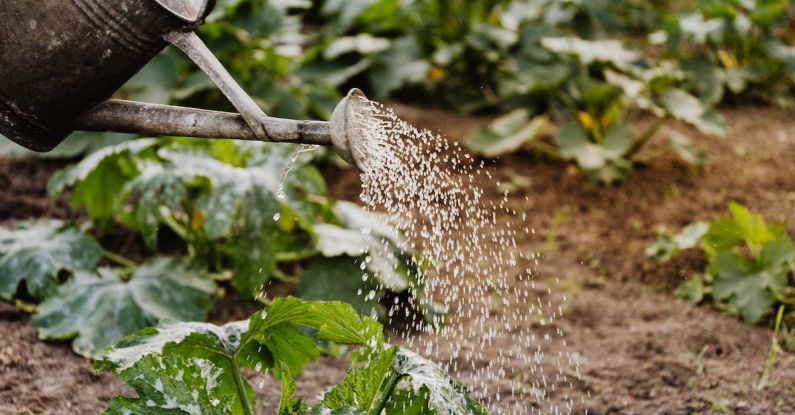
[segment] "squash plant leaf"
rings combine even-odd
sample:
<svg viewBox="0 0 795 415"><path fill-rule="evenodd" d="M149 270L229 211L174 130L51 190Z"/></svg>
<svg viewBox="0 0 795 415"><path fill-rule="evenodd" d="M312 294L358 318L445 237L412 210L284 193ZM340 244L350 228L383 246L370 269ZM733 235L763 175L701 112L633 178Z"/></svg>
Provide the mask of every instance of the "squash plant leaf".
<svg viewBox="0 0 795 415"><path fill-rule="evenodd" d="M269 372L282 379L282 391L278 411L279 415L302 414L333 414L368 415L408 413L427 414L434 413L485 414L484 409L470 397L464 387L431 362L411 352L385 344L381 325L374 319L357 314L350 305L338 302L309 302L290 297L276 298L269 306L251 316L249 320L219 326L203 323L164 322L158 328L148 328L121 340L117 346L108 350L96 366L111 371L134 388L138 394L138 398L114 397L106 413L161 413L168 408L175 413L235 413L252 414L256 403L253 391L240 372L240 367ZM324 396L322 403L311 408L292 396L295 390L294 376L300 374L306 362L318 356L318 350L312 337L306 333L312 329L318 340L360 346L352 358L352 365L341 384L333 388Z"/></svg>
<svg viewBox="0 0 795 415"><path fill-rule="evenodd" d="M711 256L734 248L744 242L754 255L758 254L764 245L782 236L784 231L780 225L766 223L761 216L750 211L743 206L735 202L730 202L729 207L732 216L718 219L712 222L705 236L704 250Z"/></svg>
<svg viewBox="0 0 795 415"><path fill-rule="evenodd" d="M606 133L604 139L601 143L596 143L590 139L585 129L578 123L571 122L562 126L556 139L561 155L566 159L574 160L583 172L592 179L605 183L622 182L628 175L632 162L624 158L634 142L634 137L630 129L621 123L610 128Z"/></svg>
<svg viewBox="0 0 795 415"><path fill-rule="evenodd" d="M728 125L726 121L720 113L713 109L709 109L702 104L695 96L681 89L673 88L662 93L659 99L660 105L673 117L691 124L703 133L723 137L728 133Z"/></svg>
<svg viewBox="0 0 795 415"><path fill-rule="evenodd" d="M139 155L157 143L155 139L140 139L126 142L113 146L103 148L91 154L76 165L55 174L48 183L48 190L50 194L57 195L61 193L68 187L73 187L69 200L70 205L73 209L84 206L90 217L97 220L107 220L112 218L119 195L118 190L122 189L126 181L137 173L135 166L131 161L131 157Z"/></svg>
<svg viewBox="0 0 795 415"><path fill-rule="evenodd" d="M335 258L318 258L312 261L306 269L302 272L296 293L302 298L309 300L321 300L325 301L332 300L343 301L352 305L358 312L368 315L376 315L381 316L385 315L385 310L379 302L383 294L377 285L370 279L363 281L363 273L355 259L347 256L342 256Z"/></svg>
<svg viewBox="0 0 795 415"><path fill-rule="evenodd" d="M368 414L379 414L386 408L386 414L428 414L437 413L460 414L486 414L485 409L472 399L464 386L450 377L441 367L415 353L396 346L385 347L361 351L352 358L353 364L342 383L325 394L322 405L333 410L352 408Z"/></svg>
<svg viewBox="0 0 795 415"><path fill-rule="evenodd" d="M768 313L769 309L776 301L776 293L780 292L786 287L789 273L791 268L791 261L795 260L795 245L789 238L785 237L769 243L763 248L757 261L735 253L723 252L718 254L712 258L708 270L714 277L711 294L716 300L727 303L733 309L737 311L746 323L755 324Z"/></svg>
<svg viewBox="0 0 795 415"><path fill-rule="evenodd" d="M548 124L548 119L545 115L530 119L530 112L525 109L517 109L497 119L490 126L483 125L473 134L465 140L465 146L476 153L491 158L519 150L527 142L537 139Z"/></svg>
<svg viewBox="0 0 795 415"><path fill-rule="evenodd" d="M311 162L315 155L292 145L226 140L199 140L176 138L159 140L140 139L100 151L60 174L50 182L50 191L55 195L71 187L73 197L72 202L86 207L91 219L103 221L113 218L139 233L149 248L156 249L160 227L169 229L184 241L190 256L215 272L232 271L232 285L245 297L254 298L271 278L282 275L283 263L305 261L326 257L348 256L350 261L366 264L365 268L345 277L352 280L366 273L384 289L400 292L420 293L419 280L411 271L416 265L406 243L398 232L387 225L388 221L349 202L336 202L326 196L327 190L323 177ZM94 183L91 176L113 174L119 181L112 185ZM336 297L327 296L322 299L351 299L355 289L345 296Z"/></svg>
<svg viewBox="0 0 795 415"><path fill-rule="evenodd" d="M47 339L74 339L73 348L76 353L89 357L98 357L104 348L114 344L123 337L164 319L185 320L203 320L206 316L215 288L214 283L205 277L201 268L186 260L161 257L153 259L141 265L134 270L127 281L124 277L124 270L101 268L96 272L78 271L71 280L59 288L57 292L39 305L37 313L32 317L32 324L37 327L40 337Z"/></svg>
<svg viewBox="0 0 795 415"><path fill-rule="evenodd" d="M104 414L111 415L138 414L142 415L181 414L195 414L222 415L235 413L234 396L234 383L225 378L222 368L216 366L211 360L174 354L164 356L150 355L142 359L133 367L120 373L119 377L133 387L138 395L137 399L120 396L114 396Z"/></svg>
<svg viewBox="0 0 795 415"><path fill-rule="evenodd" d="M139 398L116 397L109 408L110 412L122 402L130 408L153 406L176 408L177 403L186 407L210 408L212 414L217 409L226 413L250 413L254 403L254 393L239 371L239 367L248 367L258 371L270 371L285 379L287 389L282 399L284 409L292 408L290 386L293 374L302 372L304 363L319 356L318 350L312 339L304 330L314 329L318 339L356 345L374 345L383 343L382 327L377 321L358 315L348 304L333 302L307 302L291 297L277 298L266 308L254 314L250 320L230 323L221 326L205 323L164 322L158 328L148 328L124 339L114 348L107 351L97 366L111 371L136 389ZM180 378L184 380L179 385L169 383ZM204 381L194 378L192 374L199 374ZM183 412L192 413L182 408Z"/></svg>
<svg viewBox="0 0 795 415"><path fill-rule="evenodd" d="M48 220L39 222L24 223L14 230L0 229L0 298L8 300L17 293L20 284L24 282L28 294L37 299L41 299L54 291L59 283L59 272L64 271L72 272L93 269L102 255L102 249L94 238L80 231L74 227L55 220Z"/></svg>

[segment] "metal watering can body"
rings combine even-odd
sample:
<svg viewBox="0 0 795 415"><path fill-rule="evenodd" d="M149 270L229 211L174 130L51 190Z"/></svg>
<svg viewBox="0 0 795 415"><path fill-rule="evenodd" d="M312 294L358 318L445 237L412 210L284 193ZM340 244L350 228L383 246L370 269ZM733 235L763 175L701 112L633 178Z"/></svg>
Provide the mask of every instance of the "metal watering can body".
<svg viewBox="0 0 795 415"><path fill-rule="evenodd" d="M23 146L36 151L49 151L74 130L76 118L108 98L168 44L162 35L174 31L189 31L202 21L214 4L210 1L112 0L7 0L0 3L0 133Z"/></svg>
<svg viewBox="0 0 795 415"><path fill-rule="evenodd" d="M336 106L331 122L293 120L270 117L247 95L193 31L215 6L213 0L0 0L0 134L31 150L50 151L75 130L123 132L151 136L186 136L332 145L345 160L362 169L364 135L358 117L367 112L367 101L361 91L354 89ZM208 75L239 112L233 113L109 99L114 93L169 43L180 49Z"/></svg>

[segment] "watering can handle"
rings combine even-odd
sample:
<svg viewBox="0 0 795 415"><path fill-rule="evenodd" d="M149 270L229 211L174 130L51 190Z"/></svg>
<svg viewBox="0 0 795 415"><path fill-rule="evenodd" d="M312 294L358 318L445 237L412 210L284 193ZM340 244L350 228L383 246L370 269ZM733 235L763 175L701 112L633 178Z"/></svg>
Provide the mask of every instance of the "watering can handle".
<svg viewBox="0 0 795 415"><path fill-rule="evenodd" d="M272 141L262 123L269 118L254 101L239 85L195 32L174 30L165 34L164 39L185 53L216 85L238 111L256 137L264 141Z"/></svg>
<svg viewBox="0 0 795 415"><path fill-rule="evenodd" d="M75 125L79 129L85 131L110 131L150 136L178 136L208 138L225 138L247 140L261 140L253 134L250 125L240 114L176 106L111 99L101 103L77 119ZM271 117L267 117L261 121L267 131L268 141L323 145L331 144L331 127L329 122L322 121L296 120Z"/></svg>

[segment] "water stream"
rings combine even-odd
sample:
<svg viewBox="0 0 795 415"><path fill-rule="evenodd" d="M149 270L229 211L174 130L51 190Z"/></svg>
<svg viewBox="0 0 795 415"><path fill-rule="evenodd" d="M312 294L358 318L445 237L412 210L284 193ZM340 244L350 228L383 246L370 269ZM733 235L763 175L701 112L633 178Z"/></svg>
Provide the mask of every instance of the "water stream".
<svg viewBox="0 0 795 415"><path fill-rule="evenodd" d="M389 218L390 225L404 233L408 241L407 253L422 253L424 264L414 264L423 270L420 277L430 298L443 304L449 311L447 324L442 326L427 324L420 318L409 318L410 330L400 330L399 339L392 339L442 364L457 377L464 381L492 414L569 414L575 405L568 392L579 375L576 359L566 351L547 355L544 347L553 342L566 343L556 321L563 315L559 303L552 300L551 291L535 284L532 266L538 259L538 253L524 251L519 241L531 239L534 233L526 213L517 213L506 193L494 195L498 184L485 167L453 142L427 130L419 129L400 119L389 109L375 102L367 102L355 119L360 136L353 144L367 162L360 166L363 189L360 198L367 210ZM402 322L409 312L403 303L395 302L388 311L390 323L395 323L398 316ZM384 239L382 252L370 252L371 255L392 255L393 245ZM300 154L312 148L302 147L294 153L289 166L293 165ZM528 205L525 199L518 206Z"/></svg>
<svg viewBox="0 0 795 415"><path fill-rule="evenodd" d="M412 328L424 334L418 336L402 331L402 341L419 352L447 366L450 371L464 379L479 398L483 400L493 413L571 413L574 404L567 394L579 374L576 360L568 353L545 354L544 345L553 341L565 343L562 332L554 322L562 316L561 308L535 284L532 264L539 258L536 252L523 252L517 240L531 239L533 232L526 213L519 214L509 203L508 193L494 195L497 184L483 165L455 144L433 132L416 128L396 116L392 110L370 101L357 120L363 133L359 151L367 152L367 165L363 166L361 200L368 210L388 214L392 225L407 236L412 250L422 253L432 264L421 276L431 296L450 310L449 323L440 328L417 322ZM394 304L388 315L398 314L400 305Z"/></svg>

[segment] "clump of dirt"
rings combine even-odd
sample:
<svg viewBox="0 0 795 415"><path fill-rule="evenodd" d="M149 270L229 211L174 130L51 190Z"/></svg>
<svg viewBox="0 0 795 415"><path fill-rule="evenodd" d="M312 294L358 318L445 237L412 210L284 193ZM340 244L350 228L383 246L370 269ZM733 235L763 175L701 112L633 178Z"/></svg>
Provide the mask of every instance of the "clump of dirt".
<svg viewBox="0 0 795 415"><path fill-rule="evenodd" d="M69 161L39 159L33 158L14 159L0 156L0 186L3 190L0 194L0 224L13 220L37 218L43 217L67 219L75 217L64 197L54 200L47 194L46 183L55 171L67 165Z"/></svg>

